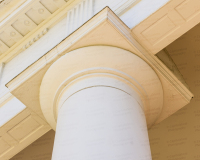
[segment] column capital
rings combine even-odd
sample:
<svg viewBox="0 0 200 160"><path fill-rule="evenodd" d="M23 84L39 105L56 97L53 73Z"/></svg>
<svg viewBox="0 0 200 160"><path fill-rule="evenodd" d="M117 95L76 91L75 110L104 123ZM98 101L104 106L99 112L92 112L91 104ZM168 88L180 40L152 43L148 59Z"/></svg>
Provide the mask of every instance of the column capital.
<svg viewBox="0 0 200 160"><path fill-rule="evenodd" d="M40 91L40 102L43 113L45 117L54 130L56 126L57 109L60 98L65 92L69 96L75 92L84 88L93 86L104 85L121 89L125 87L115 86L117 84L120 85L119 81L124 84L128 85L139 95L141 100L144 107L143 109L145 113L148 127L155 123L155 122L162 110L163 104L163 92L162 85L156 73L146 62L136 55L130 52L116 47L104 46L92 46L88 47L80 48L70 52L63 56L55 62L48 70L44 76L41 84ZM116 84L111 84L108 80L109 77L116 80ZM82 79L89 79L84 81L86 82L81 84L81 86L77 87L77 83L84 80ZM76 84L75 90L68 92L69 88ZM101 77L101 81L99 78L94 81L95 77ZM93 78L91 81L91 76Z"/></svg>
<svg viewBox="0 0 200 160"><path fill-rule="evenodd" d="M157 76L160 81L163 91L163 106L160 115L156 121L155 124L160 122L168 117L189 103L193 95L189 90L158 58L147 51L140 45L134 36L129 28L107 7L106 7L86 23L61 42L37 61L31 65L22 72L8 83L6 85L9 89L11 93L28 107L36 113L42 118L46 120L41 110L40 99L41 92L40 91L41 84L44 76L46 74L50 71L49 68L54 66L58 60L64 57L71 55L75 56L75 54L70 54L83 48L87 46L114 46L119 49L120 48L126 50L131 55L137 56L141 58L152 70ZM76 72L84 70L84 68L80 68L80 69L76 71L78 64L69 66L72 67L65 73L71 73L69 71L74 71L72 74L75 74ZM119 57L118 63L114 66L116 70L121 70L125 66L119 64L125 61ZM56 86L57 90L59 86L68 76L61 79L64 74L58 78L57 76L49 77L51 79L56 79L61 80ZM150 117L158 114L158 110L153 108L152 107L150 111L146 117ZM98 59L98 56L94 55L92 60L81 57L84 63L85 59L88 64L93 64L93 59ZM152 103L156 103L157 94L150 92ZM113 64L113 58L107 59L107 54L104 59L104 60L108 60L107 64ZM147 86L152 86L158 82L149 80ZM138 75L142 75L139 72L144 73L146 69L145 68L141 71L138 71ZM146 74L147 78L143 78L143 82L147 82L148 77ZM137 66L135 62L126 68L130 68L134 64ZM61 69L54 71L60 73L62 70L62 66ZM53 85L48 88L52 90L54 85ZM53 93L46 92L49 93L45 96L48 96ZM73 58L76 60L80 60L78 55L78 58ZM113 68L111 65L106 68ZM150 119L152 118L147 118L147 123ZM67 62L68 65L72 62ZM93 65L93 68L98 66ZM134 72L134 69L130 70ZM94 52L98 52L97 50ZM61 58L59 57L64 56Z"/></svg>

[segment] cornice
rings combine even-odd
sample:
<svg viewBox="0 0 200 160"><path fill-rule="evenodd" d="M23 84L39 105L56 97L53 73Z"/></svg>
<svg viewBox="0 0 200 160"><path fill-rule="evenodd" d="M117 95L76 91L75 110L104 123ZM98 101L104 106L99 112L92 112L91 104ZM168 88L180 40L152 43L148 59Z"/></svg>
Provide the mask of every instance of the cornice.
<svg viewBox="0 0 200 160"><path fill-rule="evenodd" d="M46 29L50 30L52 27L65 17L67 16L68 11L72 9L83 0L60 0L63 4L58 7L58 9L53 12L49 11L45 4L41 4L40 0L31 0L24 3L11 14L0 23L0 62L5 62L5 63L9 61L18 54L25 50L24 49L28 48L28 46L34 43L37 36L38 35L43 35L42 31L43 32ZM127 0L126 2L119 7L115 9L116 14L120 15L127 11L131 7L137 4L141 0ZM28 14L31 10L37 11L41 10L41 6L43 11L43 12L47 12L45 16L41 15L40 16L44 19L40 23L36 23L35 20L37 20L37 15L36 18L32 17ZM27 27L27 22L28 23L32 26L28 28L25 28L29 30L29 31L23 33L18 30L19 29L15 22L20 21L22 28ZM7 39L10 38L9 42Z"/></svg>
<svg viewBox="0 0 200 160"><path fill-rule="evenodd" d="M18 1L14 0L1 0L0 3L0 22L1 22L5 19L11 14L18 8L26 2L26 0L16 0Z"/></svg>
<svg viewBox="0 0 200 160"><path fill-rule="evenodd" d="M49 29L47 28L44 29L44 30L37 35L26 44L23 46L23 50L25 50L31 46L31 45L37 41L47 33Z"/></svg>
<svg viewBox="0 0 200 160"><path fill-rule="evenodd" d="M115 13L119 16L120 16L124 13L129 9L141 1L142 0L129 0L127 1L121 6L115 10Z"/></svg>
<svg viewBox="0 0 200 160"><path fill-rule="evenodd" d="M0 107L4 105L6 103L11 99L14 97L9 91L8 93L7 93L3 96L0 98Z"/></svg>
<svg viewBox="0 0 200 160"><path fill-rule="evenodd" d="M9 36L11 36L11 33L15 34L15 36L19 36L18 37L13 45L9 46L0 40L1 47L0 50L3 53L0 53L0 62L5 62L5 63L12 59L12 58L24 50L27 47L23 47L28 44L26 43L32 42L33 44L35 38L42 33L42 36L45 29L51 29L58 22L63 18L66 16L68 10L71 8L81 0L71 0L67 1L67 2L63 0L64 5L60 6L55 12L51 13L40 3L39 4L39 0L31 0L33 1L28 1L19 8L0 23L0 33L2 33L6 31L9 32L9 30L7 31L7 28L11 31ZM38 24L32 19L27 16L26 17L27 12L34 8L38 8L38 5L43 7L42 9L48 13L44 18L43 16L43 21ZM14 23L19 20L21 21L23 20L28 23L33 26L31 28L29 27L30 31L26 34L24 35L17 30L12 27Z"/></svg>

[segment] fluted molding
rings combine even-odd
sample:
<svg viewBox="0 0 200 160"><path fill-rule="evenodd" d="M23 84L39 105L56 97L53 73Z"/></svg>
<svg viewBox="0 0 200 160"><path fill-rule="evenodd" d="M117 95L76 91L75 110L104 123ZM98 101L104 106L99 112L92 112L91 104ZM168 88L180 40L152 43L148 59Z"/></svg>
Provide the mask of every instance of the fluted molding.
<svg viewBox="0 0 200 160"><path fill-rule="evenodd" d="M35 43L37 41L46 34L49 30L47 27L46 29L45 29L37 35L32 39L25 45L24 45L22 49L25 50Z"/></svg>

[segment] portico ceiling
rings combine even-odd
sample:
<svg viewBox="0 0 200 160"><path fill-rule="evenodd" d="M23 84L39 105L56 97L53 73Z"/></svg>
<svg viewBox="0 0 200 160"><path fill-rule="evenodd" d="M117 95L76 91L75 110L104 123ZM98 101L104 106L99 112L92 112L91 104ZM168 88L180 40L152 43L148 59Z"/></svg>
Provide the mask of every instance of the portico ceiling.
<svg viewBox="0 0 200 160"><path fill-rule="evenodd" d="M66 9L69 4L74 1L62 0L55 1L53 0L37 0L33 1L28 1L24 2L18 6L18 8L13 9L13 13L8 14L6 18L4 13L1 17L4 17L0 24L0 59L1 59L9 54L14 54L22 52L25 49L29 47L36 41L42 37L43 35L47 33L48 29L49 28L43 26L51 19L63 9L60 8L64 8ZM56 22L54 20L48 27L52 27L52 23ZM12 3L14 2L9 2Z"/></svg>

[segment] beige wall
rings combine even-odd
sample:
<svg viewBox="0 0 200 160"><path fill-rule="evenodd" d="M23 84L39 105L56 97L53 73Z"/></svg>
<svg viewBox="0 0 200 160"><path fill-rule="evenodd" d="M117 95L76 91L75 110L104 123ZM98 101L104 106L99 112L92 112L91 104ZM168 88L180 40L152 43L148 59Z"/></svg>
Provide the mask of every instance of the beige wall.
<svg viewBox="0 0 200 160"><path fill-rule="evenodd" d="M151 144L151 148L153 156L153 160L200 160L200 24L192 29L167 47L166 48L169 53L183 76L190 89L194 95L194 99L192 99L191 103L183 108L179 111L158 125L153 127L149 132L149 135Z"/></svg>

